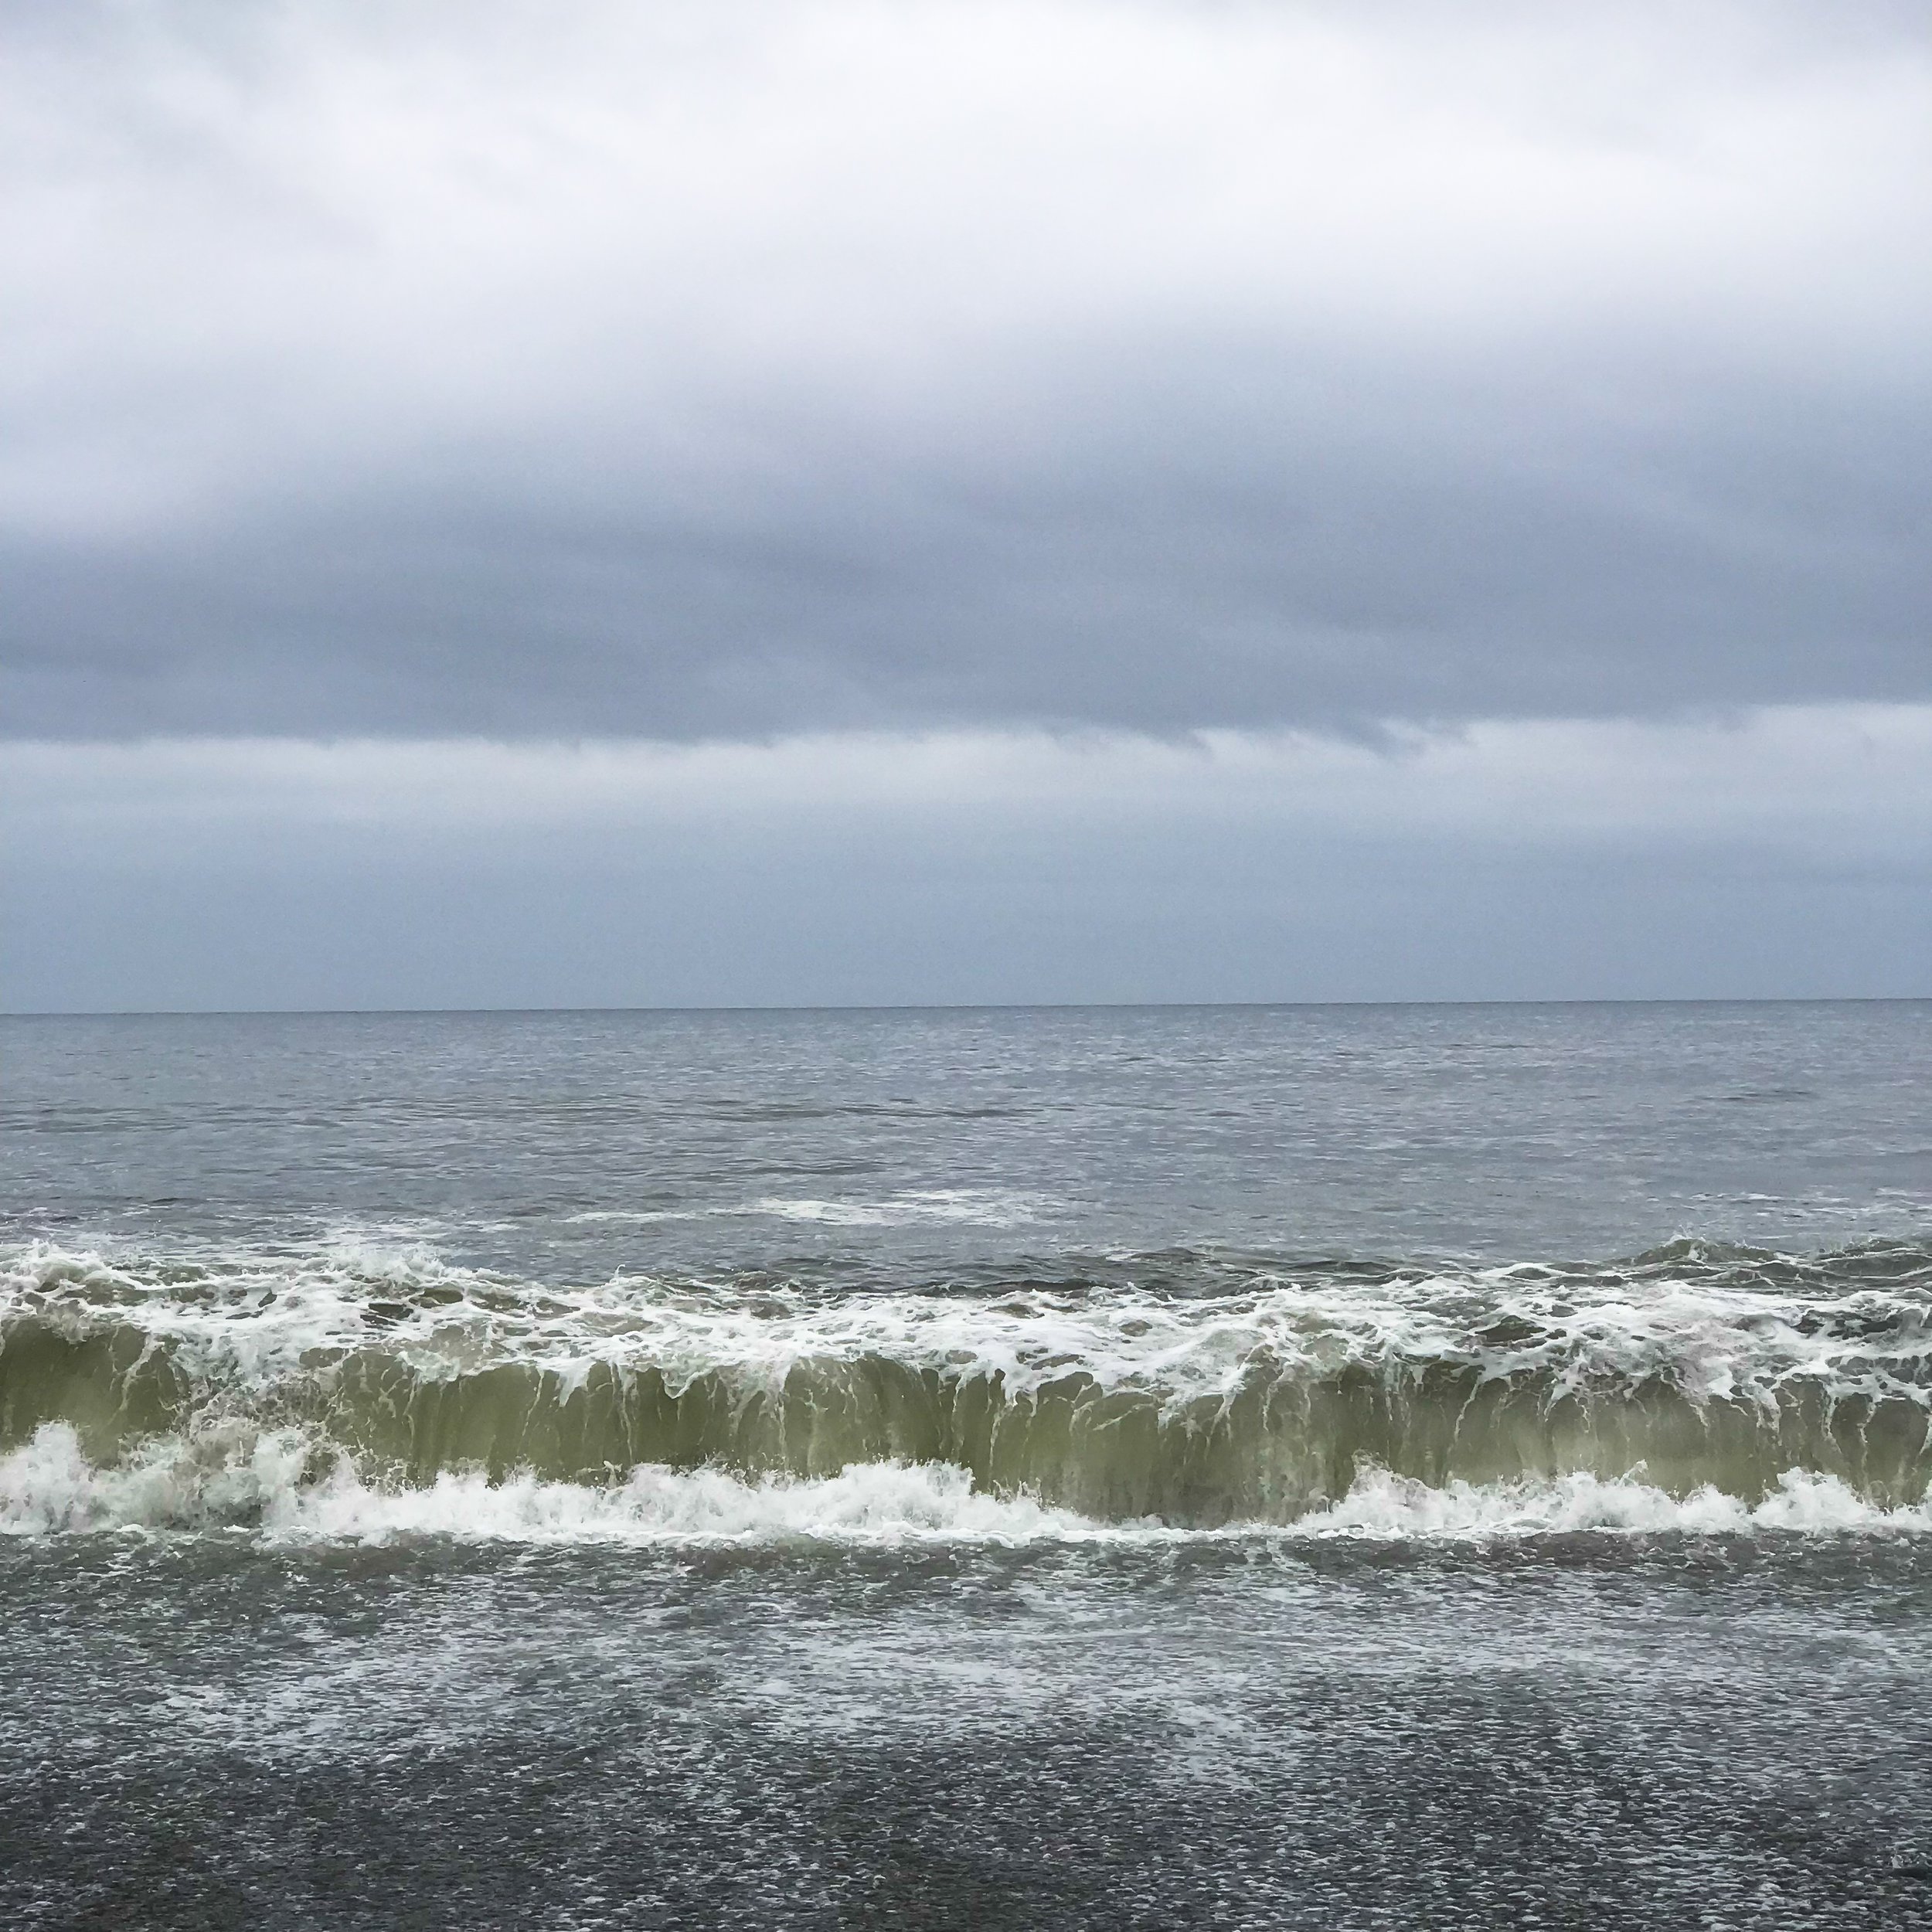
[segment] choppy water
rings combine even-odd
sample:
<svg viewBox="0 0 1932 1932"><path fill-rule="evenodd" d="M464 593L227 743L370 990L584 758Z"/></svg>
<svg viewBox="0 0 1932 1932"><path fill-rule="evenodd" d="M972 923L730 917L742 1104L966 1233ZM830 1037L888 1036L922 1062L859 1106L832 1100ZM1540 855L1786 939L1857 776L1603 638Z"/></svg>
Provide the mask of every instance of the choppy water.
<svg viewBox="0 0 1932 1932"><path fill-rule="evenodd" d="M31 1923L202 1925L1932 1925L1932 1003L1729 1006L9 1019L0 1040L0 1914Z"/></svg>

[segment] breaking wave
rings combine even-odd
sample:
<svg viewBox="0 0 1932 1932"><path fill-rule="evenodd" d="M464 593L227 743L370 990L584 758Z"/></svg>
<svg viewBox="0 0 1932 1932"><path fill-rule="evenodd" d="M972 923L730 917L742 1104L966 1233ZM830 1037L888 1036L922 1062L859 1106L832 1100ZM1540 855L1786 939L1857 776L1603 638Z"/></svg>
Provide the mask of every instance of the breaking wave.
<svg viewBox="0 0 1932 1932"><path fill-rule="evenodd" d="M1232 1532L1392 1536L1529 1534L1563 1530L1924 1529L1932 1469L1932 1250L1895 1243L1803 1259L1685 1243L1617 1266L1454 1270L1334 1262L1301 1267L1206 1257L1139 1257L1064 1279L869 1294L750 1279L542 1285L446 1265L431 1252L355 1247L159 1259L32 1246L0 1257L0 1526L24 1532L250 1525L277 1533L370 1537L406 1532L696 1541L788 1537L1019 1540Z"/></svg>
<svg viewBox="0 0 1932 1932"><path fill-rule="evenodd" d="M1631 1477L1607 1481L1587 1474L1478 1486L1458 1480L1440 1488L1372 1468L1359 1471L1345 1496L1283 1527L1239 1523L1209 1531L1175 1527L1151 1519L1109 1523L1022 1496L998 1497L977 1488L969 1471L947 1464L865 1464L818 1479L640 1465L620 1481L601 1485L443 1471L425 1487L372 1486L341 1461L320 1479L311 1473L312 1444L298 1431L260 1432L221 1445L160 1438L121 1467L105 1471L89 1463L72 1425L54 1423L0 1461L0 1533L25 1535L131 1529L216 1529L245 1526L280 1539L379 1541L413 1534L531 1543L596 1541L689 1546L804 1539L878 1546L913 1543L1143 1543L1266 1533L1310 1539L1449 1539L1582 1533L1932 1531L1932 1509L1874 1505L1836 1478L1789 1471L1754 1505L1707 1487L1682 1498Z"/></svg>

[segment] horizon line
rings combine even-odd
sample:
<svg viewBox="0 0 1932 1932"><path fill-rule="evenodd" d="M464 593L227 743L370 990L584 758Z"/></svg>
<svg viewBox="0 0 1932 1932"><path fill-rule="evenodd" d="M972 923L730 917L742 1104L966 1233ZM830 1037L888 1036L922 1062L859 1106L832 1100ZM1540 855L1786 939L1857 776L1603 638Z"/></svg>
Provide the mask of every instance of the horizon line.
<svg viewBox="0 0 1932 1932"><path fill-rule="evenodd" d="M1896 1005L1932 1003L1932 993L1901 995L1743 995L1216 1000L1101 1000L947 1002L836 1002L775 1003L419 1006L371 1006L111 1009L0 1009L0 1019L162 1018L452 1017L515 1017L543 1015L869 1013L1292 1010L1297 1009L1515 1007Z"/></svg>

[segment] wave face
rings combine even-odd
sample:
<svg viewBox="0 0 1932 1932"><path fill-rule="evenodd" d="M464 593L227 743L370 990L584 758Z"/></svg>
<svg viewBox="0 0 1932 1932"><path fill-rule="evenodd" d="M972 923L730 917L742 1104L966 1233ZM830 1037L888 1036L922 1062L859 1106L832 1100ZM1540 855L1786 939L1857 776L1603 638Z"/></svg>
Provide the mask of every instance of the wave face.
<svg viewBox="0 0 1932 1932"><path fill-rule="evenodd" d="M594 1286L548 1286L351 1243L167 1258L72 1250L39 1242L0 1257L0 1523L20 1531L256 1523L345 1535L411 1529L495 1534L1078 1536L1124 1525L1149 1534L1270 1525L1396 1534L1492 1529L1924 1526L1932 1466L1932 1247L1891 1242L1804 1259L1685 1243L1614 1266L1451 1269L1172 1255L1120 1260L1056 1278L872 1294L747 1277L713 1281L617 1277Z"/></svg>

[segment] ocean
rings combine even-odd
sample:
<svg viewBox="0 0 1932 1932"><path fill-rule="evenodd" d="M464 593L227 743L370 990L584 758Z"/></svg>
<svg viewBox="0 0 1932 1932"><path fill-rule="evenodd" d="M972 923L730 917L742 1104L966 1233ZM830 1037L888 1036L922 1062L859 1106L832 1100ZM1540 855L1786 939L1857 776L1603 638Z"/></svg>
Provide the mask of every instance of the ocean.
<svg viewBox="0 0 1932 1932"><path fill-rule="evenodd" d="M7 1927L1260 1928L1932 1927L1932 1002L1819 1003L7 1018L0 1021L0 1919Z"/></svg>

